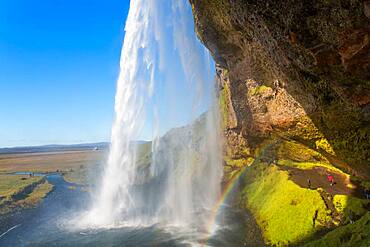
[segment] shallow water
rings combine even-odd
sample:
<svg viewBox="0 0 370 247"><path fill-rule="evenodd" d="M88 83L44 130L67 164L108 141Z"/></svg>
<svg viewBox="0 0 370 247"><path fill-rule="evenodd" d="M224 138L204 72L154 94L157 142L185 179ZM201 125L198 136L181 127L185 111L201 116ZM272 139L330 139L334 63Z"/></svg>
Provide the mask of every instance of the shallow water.
<svg viewBox="0 0 370 247"><path fill-rule="evenodd" d="M219 227L212 236L187 229L187 232L177 228L171 228L158 225L139 227L124 227L112 229L102 229L88 230L74 229L70 222L76 213L87 209L88 203L90 199L89 194L85 192L79 187L73 190L69 188L72 184L65 182L61 176L57 174L47 175L48 181L54 185L54 189L44 200L39 206L33 209L25 209L7 216L0 218L0 246L114 246L244 246L243 239L245 228L240 212L236 212L229 208L223 216Z"/></svg>

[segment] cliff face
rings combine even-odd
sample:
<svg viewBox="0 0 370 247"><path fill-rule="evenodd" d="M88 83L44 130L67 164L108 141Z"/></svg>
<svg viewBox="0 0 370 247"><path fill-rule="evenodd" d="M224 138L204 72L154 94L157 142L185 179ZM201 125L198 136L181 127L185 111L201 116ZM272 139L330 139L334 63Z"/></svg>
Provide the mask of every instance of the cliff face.
<svg viewBox="0 0 370 247"><path fill-rule="evenodd" d="M370 140L370 1L354 0L312 0L308 1L294 0L282 1L264 0L191 0L198 36L211 52L217 64L217 74L220 90L220 103L227 142L227 156L231 161L252 157L263 141L273 136L296 141L316 150L332 161L334 165L357 177L370 178L369 160Z"/></svg>
<svg viewBox="0 0 370 247"><path fill-rule="evenodd" d="M368 230L370 202L363 197L365 188L370 189L370 156L370 0L289 0L285 1L265 0L191 0L197 32L200 39L211 52L217 64L217 79L219 87L219 96L225 136L225 180L240 178L240 206L251 212L261 230L266 243L275 246L297 245L309 243L313 246L365 246L370 236ZM312 239L320 238L323 232L332 231L324 237L311 243ZM335 182L328 182L329 176L334 177Z"/></svg>

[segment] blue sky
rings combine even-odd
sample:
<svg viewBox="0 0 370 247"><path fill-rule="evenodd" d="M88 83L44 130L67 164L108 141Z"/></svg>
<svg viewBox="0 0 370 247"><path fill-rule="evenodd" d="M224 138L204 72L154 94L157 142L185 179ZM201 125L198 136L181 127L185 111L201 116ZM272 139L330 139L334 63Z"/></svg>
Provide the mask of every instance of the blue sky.
<svg viewBox="0 0 370 247"><path fill-rule="evenodd" d="M105 141L109 140L111 126L114 115L114 98L117 78L119 71L119 62L122 43L124 36L124 27L129 5L129 0L32 0L0 0L0 147L9 146L51 144L49 143L75 143Z"/></svg>
<svg viewBox="0 0 370 247"><path fill-rule="evenodd" d="M130 1L126 0L0 0L0 147L57 144L64 144L109 141L111 128L114 117L114 104L116 85L119 74L120 56L125 33L124 29ZM148 21L156 24L144 31L149 35L160 35L152 37L146 49L153 51L153 62L158 64L155 79L153 99L148 100L144 106L147 117L141 122L143 127L135 138L145 140L151 139L158 134L162 135L171 128L187 124L207 109L210 103L214 71L213 62L196 37L190 3L186 0L181 1L153 2L140 8L152 8L157 15ZM138 60L143 70L139 74L146 74L145 56L139 55ZM153 111L159 115L154 118Z"/></svg>

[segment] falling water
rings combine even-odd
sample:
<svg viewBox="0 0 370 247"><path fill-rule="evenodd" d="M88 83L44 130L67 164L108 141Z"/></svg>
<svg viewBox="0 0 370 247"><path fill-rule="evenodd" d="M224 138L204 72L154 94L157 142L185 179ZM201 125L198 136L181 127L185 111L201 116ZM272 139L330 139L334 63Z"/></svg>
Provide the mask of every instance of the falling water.
<svg viewBox="0 0 370 247"><path fill-rule="evenodd" d="M122 50L120 65L121 69L117 85L115 104L115 119L112 129L110 153L104 172L100 189L89 213L84 222L95 227L114 227L126 224L134 225L159 223L168 225L204 227L208 213L214 205L218 196L222 172L220 158L219 119L214 92L212 61L208 53L196 38L190 4L185 0L136 0L130 2L130 9L125 29L125 38ZM144 133L150 133L152 140L151 167L138 167L138 154L133 140L139 140ZM144 170L144 175L138 170Z"/></svg>

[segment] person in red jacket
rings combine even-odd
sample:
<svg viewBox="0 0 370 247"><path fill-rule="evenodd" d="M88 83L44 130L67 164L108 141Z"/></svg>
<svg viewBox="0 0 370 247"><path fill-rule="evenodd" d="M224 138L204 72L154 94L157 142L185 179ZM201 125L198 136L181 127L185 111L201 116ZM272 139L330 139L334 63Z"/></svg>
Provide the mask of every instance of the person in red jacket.
<svg viewBox="0 0 370 247"><path fill-rule="evenodd" d="M334 177L333 176L329 174L328 176L327 174L327 178L331 186L335 185L334 184Z"/></svg>

